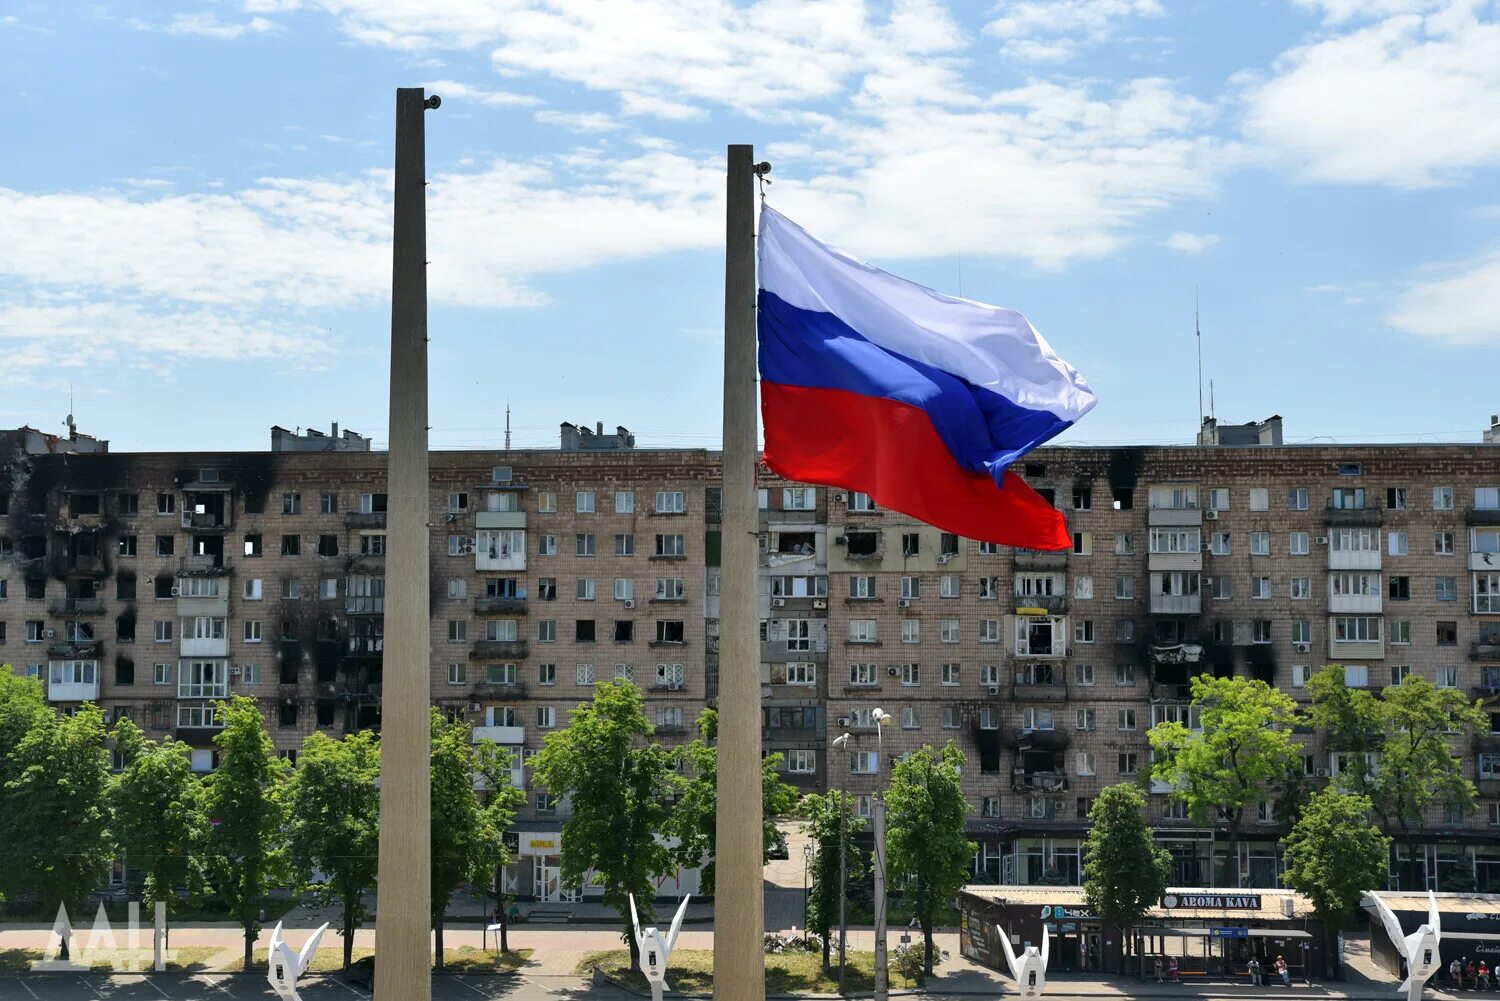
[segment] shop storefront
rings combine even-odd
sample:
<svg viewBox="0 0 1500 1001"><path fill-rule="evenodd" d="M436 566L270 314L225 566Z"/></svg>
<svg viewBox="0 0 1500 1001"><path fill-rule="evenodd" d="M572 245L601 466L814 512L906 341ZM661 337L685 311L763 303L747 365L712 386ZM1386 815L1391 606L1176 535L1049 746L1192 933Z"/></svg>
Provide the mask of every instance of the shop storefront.
<svg viewBox="0 0 1500 1001"><path fill-rule="evenodd" d="M1436 893L1435 898L1438 905L1441 926L1440 959L1444 970L1453 959L1484 960L1493 968L1500 959L1500 895L1484 893ZM1387 905L1400 923L1403 935L1411 933L1430 920L1428 895L1424 892L1381 891L1365 895L1364 908L1372 914L1370 944L1371 956L1375 963L1393 976L1403 976L1402 961L1382 922L1375 913L1370 897L1379 896ZM1439 972L1439 979L1447 974Z"/></svg>
<svg viewBox="0 0 1500 1001"><path fill-rule="evenodd" d="M1044 927L1054 937L1052 969L1063 972L1120 968L1126 937L1132 945L1128 971L1153 978L1159 959L1164 971L1175 958L1183 979L1232 979L1246 976L1246 965L1253 956L1268 970L1282 956L1297 980L1310 971L1317 978L1323 968L1321 933L1306 899L1289 891L1228 892L1194 889L1170 889L1139 927L1123 931L1102 921L1088 906L1081 888L972 887L960 894L960 949L973 960L1002 970L1005 963L996 938L997 926L1010 935L1014 946L1039 945Z"/></svg>
<svg viewBox="0 0 1500 1001"><path fill-rule="evenodd" d="M544 903L565 904L601 898L603 890L597 885L587 881L582 887L567 886L561 878L562 832L555 828L540 828L535 830L519 829L508 835L515 859L514 864L506 870L506 893L513 893L521 899ZM657 879L656 896L664 899L679 898L685 894L698 894L700 886L701 869L691 868L676 871Z"/></svg>

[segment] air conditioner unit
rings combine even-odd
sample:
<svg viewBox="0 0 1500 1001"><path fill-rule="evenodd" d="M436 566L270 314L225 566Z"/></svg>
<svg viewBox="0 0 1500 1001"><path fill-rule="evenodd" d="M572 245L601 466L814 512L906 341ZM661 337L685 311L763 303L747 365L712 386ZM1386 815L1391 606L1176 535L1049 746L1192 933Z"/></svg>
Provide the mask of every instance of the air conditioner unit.
<svg viewBox="0 0 1500 1001"><path fill-rule="evenodd" d="M175 586L170 589L171 596L175 597L180 596L181 591L180 587Z"/></svg>
<svg viewBox="0 0 1500 1001"><path fill-rule="evenodd" d="M903 598L904 599L899 599L898 604L899 607L904 608L910 607L912 600Z"/></svg>
<svg viewBox="0 0 1500 1001"><path fill-rule="evenodd" d="M957 555L957 553L943 553L938 556L938 562L941 564L945 564Z"/></svg>
<svg viewBox="0 0 1500 1001"><path fill-rule="evenodd" d="M888 675L893 677L898 676L899 670L896 666L892 666L888 668Z"/></svg>
<svg viewBox="0 0 1500 1001"><path fill-rule="evenodd" d="M837 545L847 545L847 537L842 535L834 537L834 543Z"/></svg>
<svg viewBox="0 0 1500 1001"><path fill-rule="evenodd" d="M461 553L465 555L474 555L476 547L473 543L466 543L461 549Z"/></svg>
<svg viewBox="0 0 1500 1001"><path fill-rule="evenodd" d="M457 521L458 515L450 512L445 515L445 522L449 523L453 523Z"/></svg>
<svg viewBox="0 0 1500 1001"><path fill-rule="evenodd" d="M1319 536L1315 538L1316 544L1323 545L1327 545L1329 540L1327 536Z"/></svg>
<svg viewBox="0 0 1500 1001"><path fill-rule="evenodd" d="M1219 516L1219 511L1210 509L1203 512L1203 516L1205 520L1218 520Z"/></svg>
<svg viewBox="0 0 1500 1001"><path fill-rule="evenodd" d="M42 634L44 639L53 639L56 635L56 631L53 629L45 629Z"/></svg>
<svg viewBox="0 0 1500 1001"><path fill-rule="evenodd" d="M1330 773L1329 769L1324 767L1316 768L1316 777L1321 778L1325 778L1329 777Z"/></svg>
<svg viewBox="0 0 1500 1001"><path fill-rule="evenodd" d="M996 684L988 686L988 693L992 696L997 696L1000 692L1000 686Z"/></svg>
<svg viewBox="0 0 1500 1001"><path fill-rule="evenodd" d="M634 599L624 599L623 602L624 607L628 609L635 607L635 603Z"/></svg>
<svg viewBox="0 0 1500 1001"><path fill-rule="evenodd" d="M771 602L772 607L780 608L785 606L785 599L781 598L773 598Z"/></svg>
<svg viewBox="0 0 1500 1001"><path fill-rule="evenodd" d="M1309 652L1311 647L1310 643L1304 643L1300 642L1298 643L1294 643L1294 649L1298 652Z"/></svg>
<svg viewBox="0 0 1500 1001"><path fill-rule="evenodd" d="M839 726L845 728L849 727L851 721L850 717L846 716L844 717L840 717L836 720Z"/></svg>
<svg viewBox="0 0 1500 1001"><path fill-rule="evenodd" d="M240 676L242 673L242 668L238 666L231 666L229 669L229 676Z"/></svg>
<svg viewBox="0 0 1500 1001"><path fill-rule="evenodd" d="M831 491L829 495L830 502L842 504L846 502L847 497L845 493L841 491Z"/></svg>
<svg viewBox="0 0 1500 1001"><path fill-rule="evenodd" d="M815 599L813 602L813 609L827 609L827 603L826 599Z"/></svg>
<svg viewBox="0 0 1500 1001"><path fill-rule="evenodd" d="M1201 548L1202 552L1211 552L1212 548L1211 543L1202 543Z"/></svg>
<svg viewBox="0 0 1500 1001"><path fill-rule="evenodd" d="M467 703L466 710L468 712L478 712L482 711L482 707L480 703L475 702Z"/></svg>

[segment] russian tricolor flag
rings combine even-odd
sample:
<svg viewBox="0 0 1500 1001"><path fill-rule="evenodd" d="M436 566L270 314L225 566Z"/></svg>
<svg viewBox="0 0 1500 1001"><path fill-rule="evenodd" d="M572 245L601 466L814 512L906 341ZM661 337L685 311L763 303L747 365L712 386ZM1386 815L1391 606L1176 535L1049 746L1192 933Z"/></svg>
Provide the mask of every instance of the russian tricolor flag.
<svg viewBox="0 0 1500 1001"><path fill-rule="evenodd" d="M785 478L867 492L880 504L964 537L1033 549L1063 549L1071 545L1063 516L1007 468L1017 458L1063 431L1098 402L1084 379L1057 355L1020 312L951 297L884 272L822 243L764 204L760 214L758 335L766 463Z"/></svg>

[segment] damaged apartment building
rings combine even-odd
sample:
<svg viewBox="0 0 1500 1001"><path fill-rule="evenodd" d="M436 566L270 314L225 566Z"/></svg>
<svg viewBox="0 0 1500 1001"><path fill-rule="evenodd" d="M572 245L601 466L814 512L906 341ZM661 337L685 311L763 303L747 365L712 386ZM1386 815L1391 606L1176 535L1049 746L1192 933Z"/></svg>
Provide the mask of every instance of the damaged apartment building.
<svg viewBox="0 0 1500 1001"><path fill-rule="evenodd" d="M1235 859L1225 859L1223 831L1197 826L1150 776L1149 727L1168 719L1196 725L1187 690L1195 673L1261 678L1305 702L1309 673L1334 662L1352 685L1377 689L1414 672L1487 701L1500 696L1500 453L1492 443L1393 445L1282 445L1279 417L1249 425L1204 424L1197 447L1040 448L1015 469L1066 515L1071 552L1025 552L958 537L881 508L864 494L780 481L762 471L759 490L762 741L800 790L847 789L863 813L900 754L953 739L964 753L976 882L1078 884L1088 806L1103 786L1146 780L1151 824L1173 858L1173 886L1210 886L1226 870L1238 886L1277 886L1286 821L1269 802L1250 813ZM0 434L0 659L40 679L59 710L96 700L112 720L128 714L152 736L187 741L198 769L214 768L215 701L236 693L260 700L275 745L291 757L307 735L379 728L385 572L385 454L336 426L330 434L274 429L274 449L258 453L119 453L72 430L67 438L25 430ZM690 741L698 713L717 699L721 503L716 452L639 448L628 430L563 424L559 450L442 451L431 454L432 703L517 754L513 777L528 793L511 838L520 861L508 877L512 891L547 902L578 899L559 879L560 828L568 806L530 783L529 759L600 679L627 678L640 687L662 743ZM1453 747L1481 794L1476 812L1435 811L1419 853L1393 848L1391 886L1441 889L1461 869L1489 891L1500 887L1500 705L1492 734ZM1325 784L1348 763L1316 733L1300 733L1309 784ZM893 716L880 758L870 714L878 706ZM665 895L697 889L691 871L661 889Z"/></svg>

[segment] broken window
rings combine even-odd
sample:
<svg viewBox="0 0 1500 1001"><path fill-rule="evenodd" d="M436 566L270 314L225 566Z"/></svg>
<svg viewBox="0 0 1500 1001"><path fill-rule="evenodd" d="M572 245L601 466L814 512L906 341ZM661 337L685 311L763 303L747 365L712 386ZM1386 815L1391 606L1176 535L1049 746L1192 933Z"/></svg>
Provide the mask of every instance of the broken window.
<svg viewBox="0 0 1500 1001"><path fill-rule="evenodd" d="M521 596L521 590L517 578L506 577L502 578L486 578L486 596L493 598L516 598Z"/></svg>
<svg viewBox="0 0 1500 1001"><path fill-rule="evenodd" d="M27 600L41 600L45 598L45 590L46 582L45 578L35 577L26 577L25 582L24 591Z"/></svg>
<svg viewBox="0 0 1500 1001"><path fill-rule="evenodd" d="M388 505L388 498L386 493L361 494L360 513L386 513Z"/></svg>
<svg viewBox="0 0 1500 1001"><path fill-rule="evenodd" d="M123 686L133 685L135 676L134 663L132 659L124 657L118 657L116 661L115 684Z"/></svg>
<svg viewBox="0 0 1500 1001"><path fill-rule="evenodd" d="M1116 488L1112 491L1113 499L1113 508L1116 510L1131 510L1133 507L1133 491L1128 488Z"/></svg>
<svg viewBox="0 0 1500 1001"><path fill-rule="evenodd" d="M118 616L116 626L116 636L117 642L126 643L131 643L135 642L136 620L134 613L128 613Z"/></svg>
<svg viewBox="0 0 1500 1001"><path fill-rule="evenodd" d="M283 535L281 538L281 555L286 556L296 556L300 555L300 535Z"/></svg>
<svg viewBox="0 0 1500 1001"><path fill-rule="evenodd" d="M556 582L555 578L539 578L538 583L538 594L539 600L546 601L551 601L556 600Z"/></svg>
<svg viewBox="0 0 1500 1001"><path fill-rule="evenodd" d="M630 620L617 620L614 624L614 641L620 643L626 643L633 642L633 637L634 633L633 629L634 623Z"/></svg>
<svg viewBox="0 0 1500 1001"><path fill-rule="evenodd" d="M316 711L317 715L316 720L318 728L328 728L334 726L336 711L336 705L333 700L318 700Z"/></svg>
<svg viewBox="0 0 1500 1001"><path fill-rule="evenodd" d="M324 557L335 557L339 555L339 541L337 535L327 534L319 536L318 549L318 555Z"/></svg>
<svg viewBox="0 0 1500 1001"><path fill-rule="evenodd" d="M1050 508L1055 506L1055 488L1037 488L1036 492L1046 503Z"/></svg>
<svg viewBox="0 0 1500 1001"><path fill-rule="evenodd" d="M294 701L288 700L279 703L279 725L284 728L297 726L298 718L298 704Z"/></svg>
<svg viewBox="0 0 1500 1001"><path fill-rule="evenodd" d="M97 515L101 513L101 495L96 493L81 493L71 495L69 502L70 514L75 517L85 515Z"/></svg>
<svg viewBox="0 0 1500 1001"><path fill-rule="evenodd" d="M133 535L121 535L118 541L118 555L122 557L133 557L137 555L137 536Z"/></svg>
<svg viewBox="0 0 1500 1001"><path fill-rule="evenodd" d="M595 642L596 635L595 620L576 620L575 627L575 640L578 642Z"/></svg>
<svg viewBox="0 0 1500 1001"><path fill-rule="evenodd" d="M684 625L682 621L658 620L656 624L657 628L656 643L672 643L679 644L684 642Z"/></svg>
<svg viewBox="0 0 1500 1001"><path fill-rule="evenodd" d="M158 535L156 545L156 555L160 557L169 557L174 555L175 545L175 538L171 535Z"/></svg>
<svg viewBox="0 0 1500 1001"><path fill-rule="evenodd" d="M879 539L879 533L872 531L850 531L846 537L846 546L849 557L871 557L877 555Z"/></svg>
<svg viewBox="0 0 1500 1001"><path fill-rule="evenodd" d="M132 574L121 573L117 578L117 600L126 601L136 601L136 577Z"/></svg>
<svg viewBox="0 0 1500 1001"><path fill-rule="evenodd" d="M262 555L262 547L263 543L261 534L256 533L244 535L243 555L247 557L258 557Z"/></svg>
<svg viewBox="0 0 1500 1001"><path fill-rule="evenodd" d="M939 553L940 558L956 556L959 550L959 540L957 535L953 533L942 533L940 538Z"/></svg>

